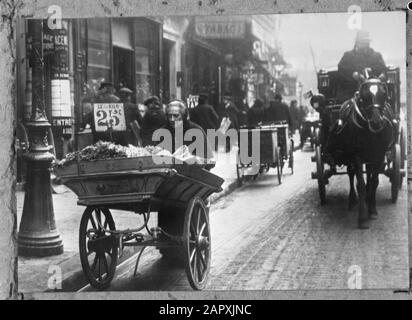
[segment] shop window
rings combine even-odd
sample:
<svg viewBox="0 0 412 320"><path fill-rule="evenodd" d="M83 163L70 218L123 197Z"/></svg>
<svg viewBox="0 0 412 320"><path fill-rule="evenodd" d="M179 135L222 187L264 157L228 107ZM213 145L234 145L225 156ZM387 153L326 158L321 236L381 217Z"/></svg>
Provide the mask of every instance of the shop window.
<svg viewBox="0 0 412 320"><path fill-rule="evenodd" d="M156 23L144 19L135 21L135 57L136 89L136 102L141 103L150 96L159 94L158 83L159 57L159 25Z"/></svg>
<svg viewBox="0 0 412 320"><path fill-rule="evenodd" d="M110 19L92 19L87 21L87 45L88 43L87 58L88 62L87 67L87 75L88 83L93 84L105 81L111 81L111 50L110 27Z"/></svg>

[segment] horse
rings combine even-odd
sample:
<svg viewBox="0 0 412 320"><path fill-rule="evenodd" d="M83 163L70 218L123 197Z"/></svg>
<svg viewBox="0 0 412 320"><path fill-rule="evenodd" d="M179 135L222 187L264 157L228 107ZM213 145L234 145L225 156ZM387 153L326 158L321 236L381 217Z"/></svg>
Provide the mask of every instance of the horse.
<svg viewBox="0 0 412 320"><path fill-rule="evenodd" d="M353 208L358 202L358 225L360 229L368 229L370 225L370 220L377 219L378 213L376 206L376 192L379 182L379 174L385 166L385 156L395 142L393 119L393 113L388 101L388 90L386 84L380 79L366 79L360 86L359 91L355 93L354 97L344 102L339 112L339 118L331 128L325 148L332 158L335 165L347 165L350 185L349 202L349 207ZM358 198L357 199L354 183L354 177L356 177ZM364 178L363 164L366 168L366 184Z"/></svg>

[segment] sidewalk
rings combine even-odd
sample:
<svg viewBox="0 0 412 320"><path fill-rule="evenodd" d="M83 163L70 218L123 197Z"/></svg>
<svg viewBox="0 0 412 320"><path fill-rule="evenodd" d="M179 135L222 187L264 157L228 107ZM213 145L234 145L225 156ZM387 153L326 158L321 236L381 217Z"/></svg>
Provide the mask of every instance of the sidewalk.
<svg viewBox="0 0 412 320"><path fill-rule="evenodd" d="M61 287L56 289L61 289L64 291L74 291L87 284L82 272L80 262L78 251L78 231L84 207L77 206L77 196L64 186L59 186L57 189L59 193L53 193L53 201L56 224L62 238L65 252L61 255L44 258L33 258L19 257L18 262L19 292L24 293L50 291L49 283L53 277L60 276L55 270L61 270ZM221 150L215 155L216 161L216 166L210 171L226 180L222 186L222 192L213 195L208 199L212 204L222 197L228 194L237 188L236 157L238 151L235 146L230 153L225 153ZM139 226L143 223L142 217L129 212L113 210L112 212L116 225L116 229L124 229ZM17 198L18 225L19 227L24 201L24 192L19 190L16 194ZM119 259L119 264L137 252L139 248L127 247L121 259ZM149 226L153 226L157 225L157 218L155 214L151 219ZM295 149L299 144L299 137L295 134Z"/></svg>

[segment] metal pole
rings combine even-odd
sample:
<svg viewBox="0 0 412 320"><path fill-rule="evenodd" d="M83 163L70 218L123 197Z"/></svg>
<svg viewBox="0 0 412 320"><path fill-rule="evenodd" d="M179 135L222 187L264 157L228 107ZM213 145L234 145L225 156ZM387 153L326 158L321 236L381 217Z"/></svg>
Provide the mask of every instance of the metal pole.
<svg viewBox="0 0 412 320"><path fill-rule="evenodd" d="M30 57L32 68L32 85L33 89L32 98L32 114L30 120L26 124L29 134L29 153L25 156L27 163L27 180L23 211L19 231L18 240L19 248L18 246L19 255L24 256L46 256L55 255L63 253L63 246L61 238L57 230L55 221L50 176L50 167L54 157L51 151L53 147L48 144L47 136L51 126L47 119L45 109L43 43L43 20L29 20L28 25L28 33L32 40L32 48Z"/></svg>

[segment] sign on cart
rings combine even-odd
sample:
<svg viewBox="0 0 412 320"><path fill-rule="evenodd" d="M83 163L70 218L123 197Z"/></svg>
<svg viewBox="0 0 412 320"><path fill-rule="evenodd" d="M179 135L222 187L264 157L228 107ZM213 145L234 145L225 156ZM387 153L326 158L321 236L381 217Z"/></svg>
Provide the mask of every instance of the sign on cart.
<svg viewBox="0 0 412 320"><path fill-rule="evenodd" d="M124 112L124 107L122 103L100 103L98 104L94 104L94 120L95 128L96 132L104 132L111 128L114 131L126 131L126 124Z"/></svg>

